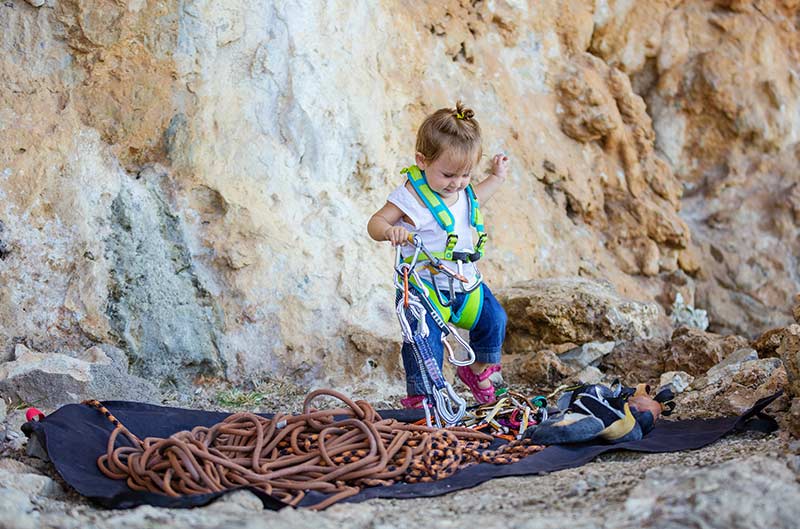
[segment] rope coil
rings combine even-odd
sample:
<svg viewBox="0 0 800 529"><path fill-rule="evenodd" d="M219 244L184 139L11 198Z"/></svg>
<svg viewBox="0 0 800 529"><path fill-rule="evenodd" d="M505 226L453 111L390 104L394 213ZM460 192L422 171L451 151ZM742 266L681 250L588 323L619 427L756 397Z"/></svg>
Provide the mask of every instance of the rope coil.
<svg viewBox="0 0 800 529"><path fill-rule="evenodd" d="M481 462L500 464L512 463L543 448L525 440L512 442L494 451L486 450L492 439L490 435L465 428L438 429L383 419L366 400L353 401L335 390L324 389L311 392L305 399L302 415L277 414L271 419L245 412L233 414L211 427L198 426L190 431L181 431L167 438L137 438L97 400L84 402L102 412L115 426L109 437L106 453L99 457L97 463L102 473L113 479L125 479L131 489L174 496L212 493L246 486L255 487L291 505L296 505L304 498L306 491L314 490L330 495L309 508L323 509L342 499L355 495L364 487L402 482L425 482L446 478L462 468ZM311 407L312 400L320 396L334 397L347 406L321 411ZM117 446L124 439L129 446Z"/></svg>

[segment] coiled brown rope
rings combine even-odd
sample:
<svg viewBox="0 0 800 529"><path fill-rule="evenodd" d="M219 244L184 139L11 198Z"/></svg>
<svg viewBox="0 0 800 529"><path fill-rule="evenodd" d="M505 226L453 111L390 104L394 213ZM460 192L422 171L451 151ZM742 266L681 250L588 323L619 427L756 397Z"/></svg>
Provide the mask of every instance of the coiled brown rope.
<svg viewBox="0 0 800 529"><path fill-rule="evenodd" d="M181 431L167 438L146 438L142 441L133 434L96 400L84 402L103 412L116 427L109 436L106 453L98 458L98 467L107 477L125 480L132 489L166 494L172 496L209 493L247 486L256 487L291 505L298 505L307 491L314 490L330 495L310 508L322 509L342 499L357 494L364 486L385 485L400 481L411 482L435 481L450 476L459 469L480 462L503 464L511 463L543 448L525 440L512 442L495 451L485 450L492 439L490 435L465 428L438 429L402 423L392 419L382 419L370 404L363 400L353 401L335 390L317 390L307 395L301 415L276 414L271 420L251 413L237 413L210 427L197 427L189 431ZM335 397L348 407L325 410L311 408L312 400L323 395ZM128 440L129 446L116 446L120 435Z"/></svg>

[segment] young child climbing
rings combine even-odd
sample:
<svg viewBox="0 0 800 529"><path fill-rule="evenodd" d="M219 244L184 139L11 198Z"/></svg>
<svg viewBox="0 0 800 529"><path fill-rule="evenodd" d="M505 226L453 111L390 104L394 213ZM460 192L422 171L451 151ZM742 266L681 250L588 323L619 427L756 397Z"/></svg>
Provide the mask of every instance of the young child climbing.
<svg viewBox="0 0 800 529"><path fill-rule="evenodd" d="M416 165L402 171L408 178L389 195L386 203L369 220L367 230L373 240L390 242L395 246L402 245L401 252L403 259L414 253L414 248L406 243L410 234L418 235L426 247L447 266L469 278L469 283L454 282L455 300L449 312L452 323L469 330L469 340L476 359L472 365L457 367L457 375L469 388L478 403L489 403L495 401L495 388L489 377L500 370L501 350L505 334L507 315L484 282L474 285L481 280L474 263L482 254L486 238L478 205L485 204L505 181L508 168L508 157L497 153L491 160L491 170L485 178L471 187L472 174L482 155L480 127L472 110L463 106L459 100L454 108L442 108L426 117L417 132L415 157ZM405 408L421 407L424 395L422 374L415 360L411 343L403 343L402 355L406 376L408 396L400 401ZM430 333L427 340L441 370L443 359L443 347L440 331L428 314L427 321ZM430 270L428 289L437 288L445 297L449 296L449 283L444 275ZM450 211L449 222L443 220L442 210ZM477 245L473 237L473 226L479 232Z"/></svg>

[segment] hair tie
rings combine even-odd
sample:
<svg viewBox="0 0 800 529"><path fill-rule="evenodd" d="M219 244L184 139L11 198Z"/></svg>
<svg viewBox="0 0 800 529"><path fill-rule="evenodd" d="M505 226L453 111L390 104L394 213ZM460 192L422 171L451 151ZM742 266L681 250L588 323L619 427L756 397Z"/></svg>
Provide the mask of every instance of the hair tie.
<svg viewBox="0 0 800 529"><path fill-rule="evenodd" d="M455 117L458 119L464 119L465 116L464 116L463 112L459 112L455 114Z"/></svg>

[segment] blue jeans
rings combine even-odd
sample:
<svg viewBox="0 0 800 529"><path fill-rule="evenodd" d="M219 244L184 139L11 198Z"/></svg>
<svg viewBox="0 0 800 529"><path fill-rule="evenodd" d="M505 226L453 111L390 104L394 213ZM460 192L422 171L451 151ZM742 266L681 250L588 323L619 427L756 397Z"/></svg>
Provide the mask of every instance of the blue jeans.
<svg viewBox="0 0 800 529"><path fill-rule="evenodd" d="M476 362L491 364L500 364L502 346L504 339L507 320L507 315L502 307L485 284L480 285L484 292L484 299L482 309L474 328L469 332L469 343L475 353ZM425 393L422 374L420 368L415 360L411 344L403 343L401 354L406 374L407 388L407 395L419 395ZM441 332L430 316L426 313L426 319L430 333L427 340L441 370L443 362L443 346L441 340ZM453 307L455 311L464 301L466 294L457 292ZM416 321L411 321L412 332L416 330Z"/></svg>

